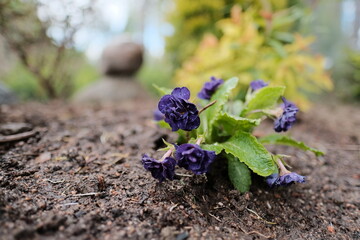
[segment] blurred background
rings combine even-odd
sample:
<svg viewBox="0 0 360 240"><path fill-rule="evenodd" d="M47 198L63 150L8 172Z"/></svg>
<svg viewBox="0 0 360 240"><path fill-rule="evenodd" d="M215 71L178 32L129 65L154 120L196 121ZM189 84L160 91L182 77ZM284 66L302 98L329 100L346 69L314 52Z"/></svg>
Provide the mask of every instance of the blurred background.
<svg viewBox="0 0 360 240"><path fill-rule="evenodd" d="M263 79L274 85L287 85L287 97L298 104L304 109L308 108L313 97L322 94L331 94L340 99L349 101L360 100L360 0L219 0L215 1L199 0L61 0L0 0L0 94L3 101L17 99L21 101L34 100L46 101L50 99L76 99L78 94L87 99L82 91L92 94L89 86L93 85L99 90L99 82L104 82L110 76L121 81L138 81L149 91L155 93L153 84L164 87L187 86L193 91L197 91L212 76L226 79L237 75L245 88L253 79Z"/></svg>

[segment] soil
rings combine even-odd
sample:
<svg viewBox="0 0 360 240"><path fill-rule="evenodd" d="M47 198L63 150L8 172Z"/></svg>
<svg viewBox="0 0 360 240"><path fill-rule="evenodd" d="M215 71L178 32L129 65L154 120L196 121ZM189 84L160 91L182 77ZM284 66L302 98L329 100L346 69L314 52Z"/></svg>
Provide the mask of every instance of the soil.
<svg viewBox="0 0 360 240"><path fill-rule="evenodd" d="M216 162L211 173L205 176L193 176L179 169L180 175L176 180L160 184L143 169L140 160L144 152L156 157L161 155L155 150L161 146L162 137L173 142L176 136L167 130L157 128L152 121L152 110L157 104L147 99L115 105L79 106L55 102L46 104L28 103L10 107L2 105L0 116L0 123L26 123L35 132L26 138L0 144L0 239L205 239L360 239L360 106L326 103L314 105L312 110L301 115L300 121L290 132L296 138L327 152L326 156L317 158L313 154L287 147L269 146L270 151L294 156L288 161L294 171L307 176L307 182L284 188L270 189L265 185L263 178L254 175L251 191L242 195L233 188L226 175L226 166L221 159ZM271 131L271 123L265 123L256 133L261 135ZM10 134L22 134L23 128L17 133L14 128Z"/></svg>

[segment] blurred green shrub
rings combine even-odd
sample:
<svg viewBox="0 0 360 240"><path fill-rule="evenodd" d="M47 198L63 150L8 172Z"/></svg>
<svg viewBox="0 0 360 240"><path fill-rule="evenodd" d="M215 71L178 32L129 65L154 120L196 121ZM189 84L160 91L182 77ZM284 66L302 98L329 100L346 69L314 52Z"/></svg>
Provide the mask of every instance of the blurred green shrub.
<svg viewBox="0 0 360 240"><path fill-rule="evenodd" d="M346 98L350 99L354 99L358 101L360 101L360 52L356 51L348 51L348 59L349 67L346 79L346 85L345 87L347 94Z"/></svg>
<svg viewBox="0 0 360 240"><path fill-rule="evenodd" d="M266 81L270 81L272 85L285 85L287 90L285 96L293 101L303 109L307 109L310 104L307 93L318 93L323 90L330 90L333 86L328 74L324 70L324 58L320 56L314 56L307 51L313 39L309 37L305 37L286 31L294 22L298 13L289 11L259 16L257 9L249 8L244 12L236 5L232 10L231 18L221 20L216 25L221 33L221 38L213 35L207 35L195 51L192 57L185 61L181 69L176 72L175 79L177 85L186 86L195 92L199 91L204 82L208 81L211 75L225 79L236 75L243 86L248 85L253 79L262 79Z"/></svg>
<svg viewBox="0 0 360 240"><path fill-rule="evenodd" d="M139 80L152 94L157 95L158 95L158 91L153 87L153 84L164 87L168 88L172 88L173 83L171 80L172 77L171 72L171 66L169 62L164 60L165 59L161 59L147 58L145 64L141 67L140 71L137 76Z"/></svg>
<svg viewBox="0 0 360 240"><path fill-rule="evenodd" d="M25 100L29 100L33 99L40 100L47 100L48 96L44 90L40 85L37 78L22 64L19 61L7 74L3 76L1 80L18 95L20 99ZM96 67L91 64L86 62L85 58L80 58L77 64L73 65L74 68L72 72L71 86L69 86L66 92L66 97L70 97L74 93L83 87L96 80L100 77ZM59 94L65 95L60 92L65 91L63 84L58 84L60 85L55 85L55 91Z"/></svg>
<svg viewBox="0 0 360 240"><path fill-rule="evenodd" d="M175 31L173 35L167 39L167 53L170 57L175 68L179 67L183 61L192 55L205 33L211 33L220 38L222 32L216 27L215 23L221 19L230 17L230 10L236 3L244 9L250 8L258 13L254 20L258 23L261 31L266 31L265 20L260 15L271 17L276 11L278 15L283 15L281 22L273 22L274 25L281 24L282 32L277 33L278 39L288 41L289 36L285 32L298 26L297 22L304 17L304 10L302 1L296 0L218 0L214 1L204 0L174 0L175 6L174 10L170 12L168 18L170 22L174 27ZM290 11L294 14L285 14Z"/></svg>
<svg viewBox="0 0 360 240"><path fill-rule="evenodd" d="M46 99L46 94L43 90L39 85L36 78L20 63L18 63L4 76L0 79L11 89L13 90L20 99L25 100L31 99L44 100Z"/></svg>

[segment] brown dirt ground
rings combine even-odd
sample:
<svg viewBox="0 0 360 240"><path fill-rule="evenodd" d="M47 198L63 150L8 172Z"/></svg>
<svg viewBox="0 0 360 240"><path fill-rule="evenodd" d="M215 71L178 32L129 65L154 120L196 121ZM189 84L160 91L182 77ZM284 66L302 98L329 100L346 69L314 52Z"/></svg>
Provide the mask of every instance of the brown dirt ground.
<svg viewBox="0 0 360 240"><path fill-rule="evenodd" d="M242 195L233 189L226 175L226 167L221 159L215 162L217 171L204 176L182 176L174 181L159 184L143 168L140 162L141 154L146 153L157 156L155 149L160 146L162 137L174 141L174 134L158 129L151 121L155 101L141 100L130 103L87 107L64 104L57 102L47 104L31 103L11 107L1 106L0 123L19 122L30 123L39 133L25 140L0 144L0 239L205 239L360 239L360 107L334 103L318 104L309 112L301 116L301 120L291 132L295 138L305 141L310 145L328 151L325 157L315 158L313 154L287 147L269 146L273 152L293 155L289 162L295 172L308 176L308 182L274 190L267 187L261 177L253 176L253 185L250 192ZM259 135L272 130L268 122L257 131ZM189 173L178 170L183 174Z"/></svg>

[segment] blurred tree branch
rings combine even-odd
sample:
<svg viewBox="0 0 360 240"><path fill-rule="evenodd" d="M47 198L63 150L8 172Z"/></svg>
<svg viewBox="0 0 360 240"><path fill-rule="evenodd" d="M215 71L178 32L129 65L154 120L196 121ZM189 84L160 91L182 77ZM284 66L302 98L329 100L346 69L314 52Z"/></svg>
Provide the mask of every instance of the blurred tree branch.
<svg viewBox="0 0 360 240"><path fill-rule="evenodd" d="M92 15L94 12L92 8L95 0L89 0L87 5L85 5L81 8L77 9L77 13L81 15L81 20L74 24L72 22L72 15L65 11L65 17L59 20L52 16L48 16L45 21L39 19L38 14L39 7L43 7L43 4L34 0L20 1L22 0L0 0L0 33L5 39L7 44L18 57L21 62L36 78L40 86L49 98L67 98L72 92L72 71L76 65L72 62L75 58L79 59L79 55L74 48L74 38L76 34L85 23L85 14ZM62 34L61 39L55 39L48 35L50 27L57 24L61 26ZM64 0L57 0L64 6L68 3Z"/></svg>

